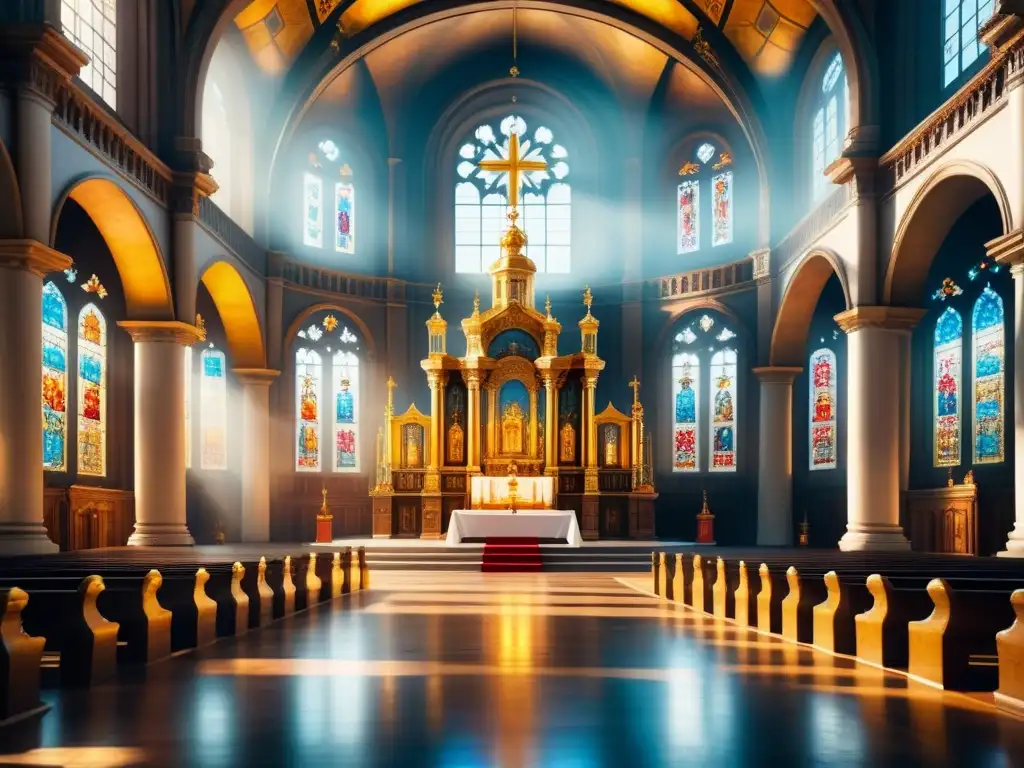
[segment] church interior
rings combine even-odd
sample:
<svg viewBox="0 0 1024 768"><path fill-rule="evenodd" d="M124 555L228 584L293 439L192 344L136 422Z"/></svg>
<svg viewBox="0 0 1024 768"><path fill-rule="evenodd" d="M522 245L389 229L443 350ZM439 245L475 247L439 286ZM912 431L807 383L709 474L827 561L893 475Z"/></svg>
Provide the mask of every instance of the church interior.
<svg viewBox="0 0 1024 768"><path fill-rule="evenodd" d="M25 765L249 765L272 761L349 765L602 765L622 759L645 764L1010 764L1024 754L1024 453L1024 379L1014 367L1024 356L1024 2L1011 0L10 0L0 5L0 764Z"/></svg>

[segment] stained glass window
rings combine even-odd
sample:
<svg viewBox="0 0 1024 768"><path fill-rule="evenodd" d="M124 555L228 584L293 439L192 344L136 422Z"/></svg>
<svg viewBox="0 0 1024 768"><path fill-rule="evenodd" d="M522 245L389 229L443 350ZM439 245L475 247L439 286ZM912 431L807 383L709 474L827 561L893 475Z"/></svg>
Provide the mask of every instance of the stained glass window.
<svg viewBox="0 0 1024 768"><path fill-rule="evenodd" d="M296 353L296 386L297 448L296 469L300 471L317 471L321 469L320 448L321 437L319 400L321 392L321 356L314 351L299 347Z"/></svg>
<svg viewBox="0 0 1024 768"><path fill-rule="evenodd" d="M66 471L67 411L68 314L66 301L54 282L47 282L42 288L42 419L43 441L43 469L51 471Z"/></svg>
<svg viewBox="0 0 1024 768"><path fill-rule="evenodd" d="M191 468L192 450L192 419L191 414L192 402L193 356L191 347L186 346L184 350L184 390L185 464L186 468Z"/></svg>
<svg viewBox="0 0 1024 768"><path fill-rule="evenodd" d="M303 177L303 193L304 215L303 244L308 246L317 247L322 247L323 241L323 184L320 178L310 173L305 173Z"/></svg>
<svg viewBox="0 0 1024 768"><path fill-rule="evenodd" d="M1003 300L987 285L974 305L972 320L974 377L974 463L996 463L1004 460L1004 390L1005 366L1004 315Z"/></svg>
<svg viewBox="0 0 1024 768"><path fill-rule="evenodd" d="M90 303L80 311L78 323L78 378L77 383L78 405L77 436L78 452L77 457L79 474L102 477L106 475L106 419L108 406L106 385L107 349L107 329L104 317L95 305Z"/></svg>
<svg viewBox="0 0 1024 768"><path fill-rule="evenodd" d="M61 25L65 36L88 55L89 61L80 71L79 77L86 84L112 108L116 110L117 72L117 36L116 32L117 18L117 0L61 0Z"/></svg>
<svg viewBox="0 0 1024 768"><path fill-rule="evenodd" d="M810 470L834 469L837 465L837 362L835 352L823 347L810 355L809 400L810 423L809 439Z"/></svg>
<svg viewBox="0 0 1024 768"><path fill-rule="evenodd" d="M994 0L944 0L943 37L944 85L949 86L958 78L961 73L972 65L982 53L983 47L978 40L978 29L990 17L994 9Z"/></svg>
<svg viewBox="0 0 1024 768"><path fill-rule="evenodd" d="M825 169L840 155L842 148L842 140L848 124L848 83L841 54L837 51L828 62L821 77L821 88L816 91L812 132L812 187L815 198L825 195L830 186L829 181L824 174Z"/></svg>
<svg viewBox="0 0 1024 768"><path fill-rule="evenodd" d="M571 265L571 188L568 178L570 171L567 148L555 142L553 131L543 125L531 130L523 117L508 115L496 125L484 124L460 147L456 160L455 211L455 263L457 272L482 273L500 256L500 239L507 226L507 174L481 170L477 165L481 160L507 159L509 138L514 131L519 136L521 156L528 160L545 160L549 170L529 172L523 176L520 224L529 240L524 252L536 264L538 272L569 273Z"/></svg>
<svg viewBox="0 0 1024 768"><path fill-rule="evenodd" d="M335 246L337 251L350 254L354 253L354 227L355 193L354 185L350 182L340 182L335 185L335 199L336 223Z"/></svg>
<svg viewBox="0 0 1024 768"><path fill-rule="evenodd" d="M699 471L698 437L699 411L700 359L696 354L688 353L676 354L673 360L674 403L673 470L679 472L691 472Z"/></svg>
<svg viewBox="0 0 1024 768"><path fill-rule="evenodd" d="M736 396L737 352L731 349L725 349L714 353L711 359L710 378L713 394L710 403L710 439L711 471L736 471Z"/></svg>
<svg viewBox="0 0 1024 768"><path fill-rule="evenodd" d="M214 348L207 348L201 356L200 403L201 456L201 468L209 470L222 470L227 468L226 441L227 419L227 399L226 358L224 353Z"/></svg>
<svg viewBox="0 0 1024 768"><path fill-rule="evenodd" d="M713 238L712 245L717 246L731 243L733 238L733 175L731 171L727 171L712 177L711 182L713 198Z"/></svg>
<svg viewBox="0 0 1024 768"><path fill-rule="evenodd" d="M678 241L677 254L684 254L699 250L699 180L688 180L681 183L678 188L678 206L677 221Z"/></svg>
<svg viewBox="0 0 1024 768"><path fill-rule="evenodd" d="M332 378L334 382L334 396L335 400L334 417L334 455L333 472L353 472L358 470L357 450L358 436L357 416L358 412L359 372L359 360L352 351L339 351L334 354L332 362Z"/></svg>
<svg viewBox="0 0 1024 768"><path fill-rule="evenodd" d="M935 408L934 437L934 466L958 466L961 462L961 419L962 399L961 395L963 338L963 323L960 313L948 306L937 320L934 336L934 404Z"/></svg>

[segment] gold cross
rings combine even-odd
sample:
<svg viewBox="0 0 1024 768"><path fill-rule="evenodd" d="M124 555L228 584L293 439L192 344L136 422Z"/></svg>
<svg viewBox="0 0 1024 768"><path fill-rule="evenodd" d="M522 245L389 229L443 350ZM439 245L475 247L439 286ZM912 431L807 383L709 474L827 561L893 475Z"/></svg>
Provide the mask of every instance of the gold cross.
<svg viewBox="0 0 1024 768"><path fill-rule="evenodd" d="M487 159L479 161L477 165L482 170L500 173L508 173L508 198L509 206L515 210L518 206L522 175L527 172L547 170L547 163L543 159L535 160L528 160L520 156L520 145L518 135L513 132L509 138L508 158L504 159Z"/></svg>
<svg viewBox="0 0 1024 768"><path fill-rule="evenodd" d="M632 381L628 385L634 392L634 404L638 403L638 396L640 385L638 378L634 376Z"/></svg>

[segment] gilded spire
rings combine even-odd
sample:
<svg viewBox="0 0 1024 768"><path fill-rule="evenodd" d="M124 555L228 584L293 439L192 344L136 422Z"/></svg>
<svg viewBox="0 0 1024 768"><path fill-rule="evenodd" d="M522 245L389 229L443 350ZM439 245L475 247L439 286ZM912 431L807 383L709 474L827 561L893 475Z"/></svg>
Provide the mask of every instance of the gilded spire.
<svg viewBox="0 0 1024 768"><path fill-rule="evenodd" d="M551 312L551 308L552 306L549 294L546 298L545 304L546 318L551 321L553 318Z"/></svg>
<svg viewBox="0 0 1024 768"><path fill-rule="evenodd" d="M479 289L475 293L473 303L473 316L475 317L479 315L480 311L480 304Z"/></svg>
<svg viewBox="0 0 1024 768"><path fill-rule="evenodd" d="M436 313L442 303L443 305L443 294L442 289L440 281L432 294L432 298L435 308Z"/></svg>
<svg viewBox="0 0 1024 768"><path fill-rule="evenodd" d="M583 302L587 309L587 315L590 316L591 312L591 308L593 301L593 295L588 285L587 285L584 292L583 297Z"/></svg>

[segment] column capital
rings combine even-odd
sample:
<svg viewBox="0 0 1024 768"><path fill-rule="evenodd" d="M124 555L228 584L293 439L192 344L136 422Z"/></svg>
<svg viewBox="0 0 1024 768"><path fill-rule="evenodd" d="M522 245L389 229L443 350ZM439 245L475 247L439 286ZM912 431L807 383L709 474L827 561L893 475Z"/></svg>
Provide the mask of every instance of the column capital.
<svg viewBox="0 0 1024 768"><path fill-rule="evenodd" d="M909 332L914 328L927 311L923 309L883 306L860 306L835 315L834 319L843 331L848 334L854 331L864 328L874 328L886 330Z"/></svg>
<svg viewBox="0 0 1024 768"><path fill-rule="evenodd" d="M195 326L179 321L139 320L118 321L119 326L131 336L134 343L143 342L172 342L185 346L189 346L200 340L200 331Z"/></svg>
<svg viewBox="0 0 1024 768"><path fill-rule="evenodd" d="M770 278L770 258L771 252L770 248L761 248L750 252L749 257L753 264L753 278L755 282L760 283Z"/></svg>
<svg viewBox="0 0 1024 768"><path fill-rule="evenodd" d="M990 241L985 244L987 255L1001 265L1008 265L1012 270L1014 266L1024 264L1024 230L1018 229Z"/></svg>
<svg viewBox="0 0 1024 768"><path fill-rule="evenodd" d="M754 368L752 371L762 383L773 384L792 384L796 376L803 371L803 367L784 367L776 366L774 367L762 367Z"/></svg>
<svg viewBox="0 0 1024 768"><path fill-rule="evenodd" d="M427 370L426 373L428 381L428 385L432 390L438 388L444 387L447 382L448 376L447 372L442 370Z"/></svg>
<svg viewBox="0 0 1024 768"><path fill-rule="evenodd" d="M232 373L239 382L245 386L251 386L258 387L262 386L269 387L275 380L280 375L280 371L271 369L247 368L233 368Z"/></svg>
<svg viewBox="0 0 1024 768"><path fill-rule="evenodd" d="M480 385L484 378L484 372L478 369L462 369L462 375L469 389L479 388Z"/></svg>
<svg viewBox="0 0 1024 768"><path fill-rule="evenodd" d="M30 239L22 240L0 240L0 268L17 269L31 272L41 277L49 273L63 271L72 265L73 261L70 257L49 247L38 241Z"/></svg>

